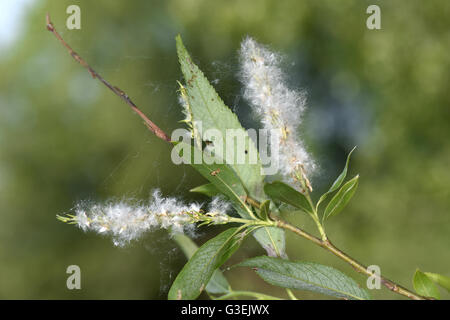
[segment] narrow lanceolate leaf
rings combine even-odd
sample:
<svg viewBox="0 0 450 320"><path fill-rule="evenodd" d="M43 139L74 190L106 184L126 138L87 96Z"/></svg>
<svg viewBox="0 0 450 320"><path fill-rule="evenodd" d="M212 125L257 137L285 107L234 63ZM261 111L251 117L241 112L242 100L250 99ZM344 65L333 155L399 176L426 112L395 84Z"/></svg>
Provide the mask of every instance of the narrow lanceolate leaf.
<svg viewBox="0 0 450 320"><path fill-rule="evenodd" d="M255 238L266 251L269 256L273 257L277 257L286 258L287 256L285 252L285 239L284 230L279 228L273 227L261 227L254 232L253 235Z"/></svg>
<svg viewBox="0 0 450 320"><path fill-rule="evenodd" d="M295 262L264 256L252 258L241 263L237 266L244 266L253 268L262 279L271 284L280 287L298 290L306 290L345 299L360 300L370 299L368 292L360 287L355 281L343 273L331 267L309 262Z"/></svg>
<svg viewBox="0 0 450 320"><path fill-rule="evenodd" d="M180 36L177 36L176 41L179 60L186 83L185 87L186 97L189 104L191 114L194 125L199 124L198 131L201 137L208 130L218 130L225 140L228 133L232 133L233 129L237 133L242 134L243 142L243 150L238 149L239 143L230 139L226 144L223 140L224 148L223 153L217 155L226 160L231 159L238 160L235 158L238 152L243 156L243 163L237 163L237 161L227 161L230 166L234 169L254 198L262 196L261 189L263 178L261 171L261 165L258 153L252 141L249 137L247 133L242 127L237 117L224 103L203 73L193 61L183 44Z"/></svg>
<svg viewBox="0 0 450 320"><path fill-rule="evenodd" d="M196 299L206 287L215 271L238 249L241 243L249 231L236 228L230 228L204 244L196 251L177 276L169 291L168 298L172 300L185 300Z"/></svg>
<svg viewBox="0 0 450 320"><path fill-rule="evenodd" d="M440 294L438 289L432 280L424 273L419 270L416 270L416 271L413 278L413 285L416 292L420 295L427 297L431 297L436 299L440 299Z"/></svg>
<svg viewBox="0 0 450 320"><path fill-rule="evenodd" d="M177 36L176 41L179 60L186 84L183 88L183 98L189 107L188 111L192 122L194 135L210 141L203 135L212 130L219 132L223 138L223 148L220 148L212 142L213 148L215 145L215 156L224 160L237 175L248 195L257 201L264 200L262 168L258 152L253 142L247 133L242 127L237 117L224 103L208 80L191 58L183 44L180 36ZM271 254L285 256L284 237L284 230L277 228L265 227L255 231L254 236L263 247ZM237 210L241 216L248 216L248 211L239 204ZM238 134L238 138L233 138L232 134ZM226 134L231 134L228 139Z"/></svg>
<svg viewBox="0 0 450 320"><path fill-rule="evenodd" d="M205 289L207 293L214 294L224 294L230 292L230 286L227 280L221 271L218 269L214 271L214 272ZM183 234L179 233L172 237L179 246L187 258L189 260L194 254L197 251L198 247L190 238Z"/></svg>
<svg viewBox="0 0 450 320"><path fill-rule="evenodd" d="M350 152L347 157L345 165L343 170L333 183L329 190L320 197L318 202L316 206L317 209L319 206L328 196L330 194L337 190L345 179L347 174L349 162L352 154L353 152L356 148L356 145Z"/></svg>
<svg viewBox="0 0 450 320"><path fill-rule="evenodd" d="M265 193L269 196L274 200L278 200L300 209L308 213L312 213L312 209L310 203L304 195L288 185L284 183L279 181L274 182L265 184L264 189Z"/></svg>
<svg viewBox="0 0 450 320"><path fill-rule="evenodd" d="M199 193L203 194L209 197L213 197L219 194L220 194L220 192L218 188L212 183L208 183L194 188L190 190L190 192Z"/></svg>
<svg viewBox="0 0 450 320"><path fill-rule="evenodd" d="M439 274L427 272L424 273L434 282L440 286L445 289L450 293L450 277L449 277Z"/></svg>
<svg viewBox="0 0 450 320"><path fill-rule="evenodd" d="M332 216L336 215L342 211L348 203L354 194L357 188L358 184L359 176L357 175L352 179L345 183L341 188L330 201L325 209L323 219L324 220Z"/></svg>

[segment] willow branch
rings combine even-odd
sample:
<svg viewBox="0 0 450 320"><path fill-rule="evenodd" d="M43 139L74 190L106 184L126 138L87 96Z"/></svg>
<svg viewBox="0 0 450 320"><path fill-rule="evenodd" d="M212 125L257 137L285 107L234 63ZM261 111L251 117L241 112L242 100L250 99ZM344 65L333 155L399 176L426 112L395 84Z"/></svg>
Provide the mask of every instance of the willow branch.
<svg viewBox="0 0 450 320"><path fill-rule="evenodd" d="M159 138L167 142L171 141L168 135L147 117L137 106L130 98L126 93L117 87L112 85L101 76L82 59L65 41L62 37L56 30L53 24L50 19L48 12L46 18L46 26L48 30L54 34L54 35L59 41L68 51L71 56L81 65L88 70L91 75L94 79L96 78L115 94L119 97L136 113L142 118L145 124L149 130Z"/></svg>
<svg viewBox="0 0 450 320"><path fill-rule="evenodd" d="M310 234L303 230L275 217L271 217L276 219L275 223L276 226L293 232L302 237L310 241L332 253L339 258L344 261L351 265L356 271L364 274L368 276L375 276L371 272L367 270L367 267L357 261L333 245L329 240L322 240ZM379 274L379 279L383 285L393 292L407 297L414 300L425 300L426 298L420 296L414 293L390 280L380 275Z"/></svg>

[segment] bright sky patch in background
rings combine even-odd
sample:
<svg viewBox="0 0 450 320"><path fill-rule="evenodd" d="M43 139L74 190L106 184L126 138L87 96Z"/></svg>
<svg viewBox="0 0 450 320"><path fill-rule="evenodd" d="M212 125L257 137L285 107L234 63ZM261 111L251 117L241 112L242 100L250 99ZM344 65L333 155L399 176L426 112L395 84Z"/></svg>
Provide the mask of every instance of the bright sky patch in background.
<svg viewBox="0 0 450 320"><path fill-rule="evenodd" d="M2 51L9 46L12 45L19 35L25 23L24 19L28 10L31 8L33 3L35 3L35 0L0 0L0 48ZM1 56L1 50L0 53Z"/></svg>

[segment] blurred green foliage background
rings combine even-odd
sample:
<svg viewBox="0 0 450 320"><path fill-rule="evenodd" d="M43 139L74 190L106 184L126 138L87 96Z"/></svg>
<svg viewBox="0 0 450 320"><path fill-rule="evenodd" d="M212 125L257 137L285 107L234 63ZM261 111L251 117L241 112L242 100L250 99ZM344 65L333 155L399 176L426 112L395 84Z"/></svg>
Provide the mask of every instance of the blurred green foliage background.
<svg viewBox="0 0 450 320"><path fill-rule="evenodd" d="M187 47L228 105L237 112L246 128L255 126L241 92L238 76L238 48L243 36L250 35L285 55L284 63L293 86L308 90L309 107L302 132L322 170L312 180L317 192L323 191L343 167L346 154L354 145L358 145L351 164L351 174L361 174L360 187L346 212L328 222L327 229L334 243L365 264L378 264L385 275L411 288L411 279L416 268L450 276L450 195L449 191L450 171L450 92L450 1L435 1L330 1L244 1L224 0L110 1L102 0L24 1L2 0L1 29L14 40L0 45L0 298L46 299L50 298L73 299L83 298L164 299L171 283L186 260L165 232L156 232L126 248L114 248L110 240L58 222L54 215L68 212L79 200L98 201L128 197L146 199L153 188L158 187L166 194L201 201L207 199L188 193L189 189L204 182L190 167L171 164L169 147L149 133L141 121L130 109L79 66L45 28L45 13L49 12L56 27L79 54L109 81L128 93L150 118L168 132L181 126L182 113L177 102L177 82L181 77L176 55L174 37L180 32ZM365 284L364 278L326 252L301 239L288 235L288 253L291 259L301 259L333 265ZM266 285L249 270L236 269L226 273L235 289L260 290L284 296L284 291ZM366 28L366 8L370 3L381 6L382 30L371 31ZM80 265L82 273L82 289L71 291L66 288L66 267L72 264ZM66 30L66 7L72 4L81 6L81 30ZM231 262L264 253L254 239L249 239ZM216 233L218 229L200 229L196 242L201 243ZM393 299L400 298L383 289L371 293L376 298ZM290 215L288 219L307 228L312 227L303 216ZM317 295L297 293L299 299L323 298ZM21 13L10 24L12 12Z"/></svg>

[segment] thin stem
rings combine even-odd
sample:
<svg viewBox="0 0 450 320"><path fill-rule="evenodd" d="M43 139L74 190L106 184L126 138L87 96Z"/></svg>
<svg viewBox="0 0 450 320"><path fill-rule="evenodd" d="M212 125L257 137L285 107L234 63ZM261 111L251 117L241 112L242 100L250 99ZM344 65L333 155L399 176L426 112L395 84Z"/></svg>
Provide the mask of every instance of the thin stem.
<svg viewBox="0 0 450 320"><path fill-rule="evenodd" d="M234 297L245 296L249 297L253 297L259 300L282 300L281 298L268 295L260 293L249 291L232 291L228 293L219 297L215 298L215 300L225 300Z"/></svg>
<svg viewBox="0 0 450 320"><path fill-rule="evenodd" d="M311 241L317 245L323 248L332 253L338 257L352 266L356 271L364 274L368 276L375 276L371 272L367 270L367 267L357 261L333 245L328 239L324 241L310 234L305 231L286 222L282 220L278 220L274 222L275 226L291 231L304 238ZM386 278L380 275L379 277L382 284L390 290L396 293L407 297L414 300L425 300L426 298L419 296L405 288Z"/></svg>
<svg viewBox="0 0 450 320"><path fill-rule="evenodd" d="M81 65L86 68L94 79L96 78L100 81L115 94L121 98L126 104L130 106L132 110L136 113L143 119L145 124L149 130L159 138L167 142L171 142L170 137L144 114L130 98L126 93L117 87L112 85L101 76L84 61L65 41L62 37L56 30L53 24L50 19L48 12L46 18L46 25L47 29L54 34L54 35L59 41L68 51L71 56Z"/></svg>
<svg viewBox="0 0 450 320"><path fill-rule="evenodd" d="M300 183L302 187L301 193L305 196L313 212L308 212L315 223L318 229L320 234L323 241L327 241L327 236L323 226L319 219L317 209L314 204L311 198L310 193L312 189L311 185L305 173L304 169L302 165L300 165L294 175L295 177Z"/></svg>
<svg viewBox="0 0 450 320"><path fill-rule="evenodd" d="M291 300L298 300L291 290L287 288L286 291L288 295Z"/></svg>
<svg viewBox="0 0 450 320"><path fill-rule="evenodd" d="M248 196L245 197L245 202L249 203L252 206L258 209L260 209L260 204L261 206L260 202Z"/></svg>
<svg viewBox="0 0 450 320"><path fill-rule="evenodd" d="M254 219L255 220L240 218L230 217L227 222L232 222L244 224L249 225L268 226L274 225L273 224L273 223L269 221L265 221Z"/></svg>
<svg viewBox="0 0 450 320"><path fill-rule="evenodd" d="M317 227L321 236L322 240L323 241L327 241L327 239L328 239L322 224L319 219L318 216L317 212L315 211L313 215L311 215L311 216Z"/></svg>

